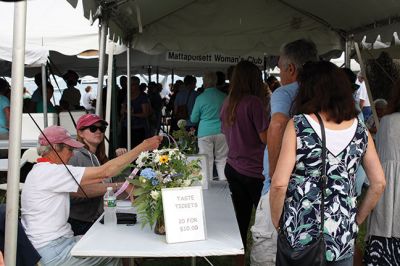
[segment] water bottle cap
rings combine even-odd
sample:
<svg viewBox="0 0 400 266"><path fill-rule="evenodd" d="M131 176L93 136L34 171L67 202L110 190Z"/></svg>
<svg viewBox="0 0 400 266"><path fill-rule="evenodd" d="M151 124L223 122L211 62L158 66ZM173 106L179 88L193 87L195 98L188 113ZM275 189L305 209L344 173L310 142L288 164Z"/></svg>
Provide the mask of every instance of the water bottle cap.
<svg viewBox="0 0 400 266"><path fill-rule="evenodd" d="M114 189L111 187L107 187L107 191L112 191Z"/></svg>

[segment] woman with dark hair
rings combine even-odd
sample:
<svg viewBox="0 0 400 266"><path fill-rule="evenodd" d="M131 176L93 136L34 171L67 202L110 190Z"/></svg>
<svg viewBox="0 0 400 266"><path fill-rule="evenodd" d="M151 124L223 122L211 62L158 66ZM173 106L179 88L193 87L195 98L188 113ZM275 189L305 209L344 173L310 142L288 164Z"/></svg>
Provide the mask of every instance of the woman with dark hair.
<svg viewBox="0 0 400 266"><path fill-rule="evenodd" d="M85 145L84 147L79 149L74 150L74 153L67 164L74 166L93 167L103 165L109 161L105 151L104 134L107 127L108 123L95 114L87 114L80 117L77 122L77 140ZM112 183L111 179L104 181L106 182L91 185L83 186L84 190L90 199L83 198L79 192L71 194L69 222L75 235L81 235L85 233L103 212L103 205L102 196L105 194L107 187L112 186L116 192L122 185L122 183ZM127 152L126 149L117 149L116 154L121 155ZM128 193L130 190L126 189Z"/></svg>
<svg viewBox="0 0 400 266"><path fill-rule="evenodd" d="M305 64L302 71L299 75L299 90L294 105L296 114L288 123L284 136L276 170L272 178L270 194L271 215L274 226L280 231L277 261L279 265L282 248L279 244L285 242L295 251L301 251L317 241L319 236L323 236L322 240L325 244L325 258L329 265L352 265L354 243L358 230L358 225L362 223L376 204L385 186L384 175L371 137L363 122L358 120L352 94L351 84L344 72L332 63L323 61ZM370 182L370 185L363 201L357 210L355 183L355 174L362 161ZM321 153L323 149L322 139L326 136L325 154ZM324 172L322 158L326 158L324 163L326 171L326 178L321 178ZM323 231L321 231L321 216L323 216Z"/></svg>
<svg viewBox="0 0 400 266"><path fill-rule="evenodd" d="M380 121L380 125L375 138L379 157L381 161L386 178L387 185L382 197L377 204L370 216L368 221L367 232L367 245L364 258L367 265L400 265L400 227L398 222L400 215L400 207L399 203L400 193L399 179L400 173L400 80L398 80L393 87L393 92L386 110L386 114Z"/></svg>
<svg viewBox="0 0 400 266"><path fill-rule="evenodd" d="M241 61L235 68L229 94L223 105L220 116L222 123L222 132L225 136L227 141L229 150L227 161L225 168L225 175L228 181L239 227L245 250L246 248L247 233L249 226L253 207L256 208L261 195L264 178L262 174L263 166L263 155L267 139L267 132L269 121L265 91L261 73L257 66L248 61Z"/></svg>

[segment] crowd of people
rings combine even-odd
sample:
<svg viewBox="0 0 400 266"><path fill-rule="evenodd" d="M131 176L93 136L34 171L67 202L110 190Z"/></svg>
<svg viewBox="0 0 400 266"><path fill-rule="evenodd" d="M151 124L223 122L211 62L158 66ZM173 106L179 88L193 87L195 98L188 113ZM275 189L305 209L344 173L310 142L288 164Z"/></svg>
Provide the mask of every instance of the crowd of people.
<svg viewBox="0 0 400 266"><path fill-rule="evenodd" d="M22 223L29 239L42 257L41 265L76 265L121 265L119 259L99 258L76 259L69 252L80 236L84 234L102 213L102 197L109 186L118 191L122 184L116 175L142 152L157 148L161 141L160 133L163 107L170 118L168 125L171 131L177 129L178 120L186 120L186 130L196 130L199 153L206 154L209 162L207 172L209 179L227 180L245 252L250 252L251 265L313 265L318 256L307 256L312 247L320 242L324 244L321 256L327 265L346 266L355 264L356 240L360 225L367 221L364 260L367 265L399 265L400 230L395 221L400 215L396 200L400 195L398 190L399 160L400 80L392 86L393 95L388 99L375 99L374 104L381 125L377 127L368 98L363 77L326 61L320 61L315 44L309 40L301 39L283 45L278 63L280 80L272 76L263 82L261 70L250 61L242 61L228 70L228 84L224 73L207 71L203 76L203 85L196 89L196 77L189 75L172 85L168 100L160 97L162 86L156 83L141 84L138 77L130 77L131 110L127 110L127 76L121 76L117 98L121 147L115 151L116 158L110 159L105 155L104 134L109 123L93 113L95 100L89 87L83 97L84 106L88 113L79 118L76 129L77 140L72 139L66 130L58 126L47 127L39 137L38 153L41 157L28 175L21 196L21 211ZM64 76L68 87L62 95L60 106L69 110L80 109L81 94L75 87L80 76L69 70ZM9 85L0 80L0 134L9 127ZM44 110L40 88L31 97L37 112ZM127 150L127 124L131 125L132 151ZM53 90L52 85L47 83L47 95L50 103ZM244 256L238 256L237 265L244 265ZM249 229L253 238L251 246L247 242ZM128 196L135 187L129 186L125 192ZM255 208L255 223L251 225L251 217ZM132 122L127 121L127 111L131 112ZM57 108L48 104L48 110ZM290 256L296 253L304 256Z"/></svg>

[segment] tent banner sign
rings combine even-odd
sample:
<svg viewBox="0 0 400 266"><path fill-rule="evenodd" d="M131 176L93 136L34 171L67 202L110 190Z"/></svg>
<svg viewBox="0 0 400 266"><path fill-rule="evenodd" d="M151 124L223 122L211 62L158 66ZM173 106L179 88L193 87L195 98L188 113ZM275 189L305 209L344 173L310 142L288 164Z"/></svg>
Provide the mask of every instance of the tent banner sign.
<svg viewBox="0 0 400 266"><path fill-rule="evenodd" d="M194 54L182 52L172 51L166 52L166 61L184 62L189 63L194 63L217 64L229 64L234 65L238 63L243 60L247 60L257 65L262 66L264 62L264 56L251 55L241 56L235 56L225 55L221 53Z"/></svg>
<svg viewBox="0 0 400 266"><path fill-rule="evenodd" d="M162 197L166 235L166 239L167 243L173 243L204 240L206 239L206 229L203 198L202 189L201 185L192 187L174 188L162 188Z"/></svg>

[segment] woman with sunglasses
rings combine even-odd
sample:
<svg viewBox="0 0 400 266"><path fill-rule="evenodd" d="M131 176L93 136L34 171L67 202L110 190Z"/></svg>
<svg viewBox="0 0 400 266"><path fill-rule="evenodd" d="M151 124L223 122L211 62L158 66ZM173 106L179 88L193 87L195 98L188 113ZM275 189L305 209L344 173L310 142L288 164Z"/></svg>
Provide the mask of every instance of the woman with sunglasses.
<svg viewBox="0 0 400 266"><path fill-rule="evenodd" d="M77 140L82 143L85 147L74 150L74 154L69 161L68 165L89 167L104 165L108 160L105 151L104 134L106 130L108 123L95 114L88 114L81 116L77 122ZM79 193L71 193L69 222L75 235L81 235L85 233L102 213L103 209L102 198L106 191L107 187L112 186L115 191L121 187L123 183L111 183L111 179L105 182L86 186L83 188L90 199L83 198ZM118 156L126 152L126 149L117 149L116 154ZM129 194L130 187L127 190Z"/></svg>

